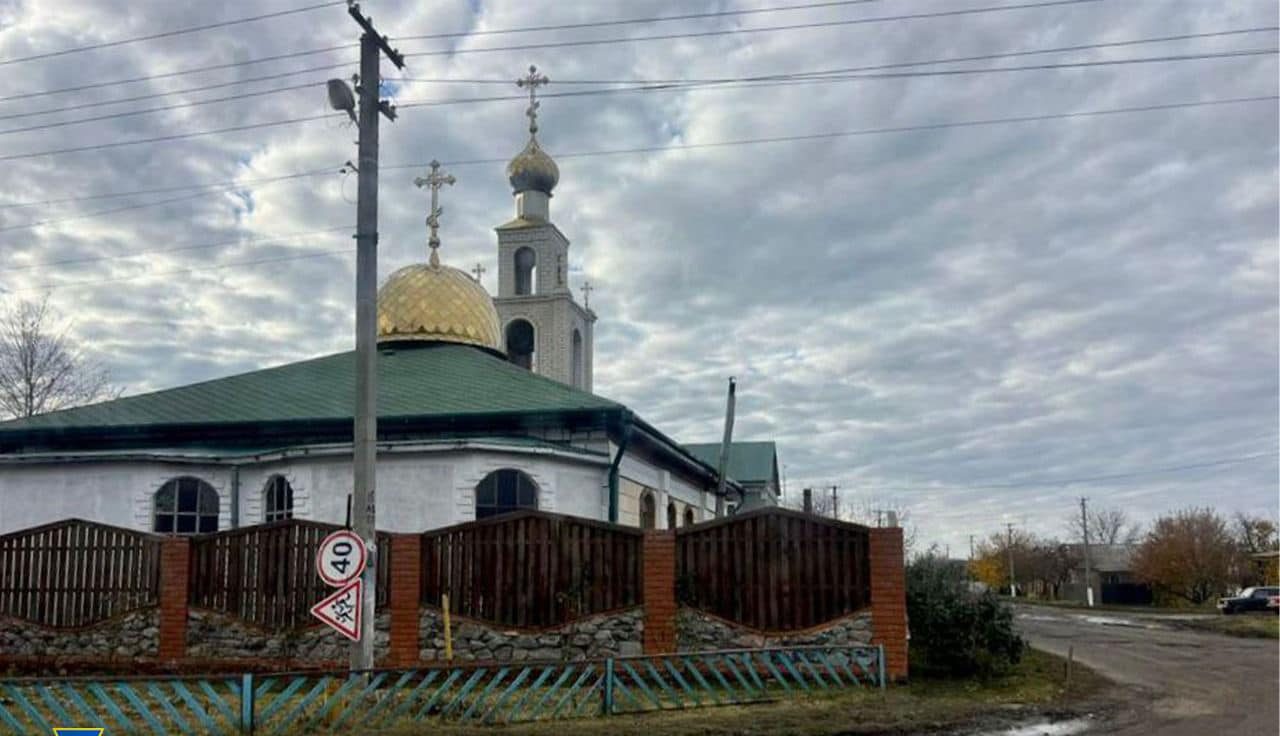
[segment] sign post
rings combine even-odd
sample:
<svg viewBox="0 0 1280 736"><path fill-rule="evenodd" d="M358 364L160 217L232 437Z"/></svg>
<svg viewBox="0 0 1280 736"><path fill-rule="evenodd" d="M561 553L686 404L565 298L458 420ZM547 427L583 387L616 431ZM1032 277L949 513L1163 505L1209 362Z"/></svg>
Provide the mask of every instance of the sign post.
<svg viewBox="0 0 1280 736"><path fill-rule="evenodd" d="M322 540L316 553L316 571L324 583L339 589L309 609L312 615L353 642L360 642L362 638L364 582L361 577L368 565L368 549L363 539L351 530L343 529L331 533Z"/></svg>

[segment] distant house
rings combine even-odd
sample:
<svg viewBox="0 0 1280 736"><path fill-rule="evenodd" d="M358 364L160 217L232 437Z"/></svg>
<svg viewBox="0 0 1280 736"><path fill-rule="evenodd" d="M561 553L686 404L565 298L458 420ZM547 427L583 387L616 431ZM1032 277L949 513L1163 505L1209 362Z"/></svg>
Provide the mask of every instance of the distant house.
<svg viewBox="0 0 1280 736"><path fill-rule="evenodd" d="M743 502L739 508L743 510L777 505L781 489L776 443L769 441L742 441L731 443L726 476L740 484L743 490ZM714 468L719 468L721 442L686 444L682 448L702 462Z"/></svg>
<svg viewBox="0 0 1280 736"><path fill-rule="evenodd" d="M1095 602L1106 604L1123 604L1148 605L1153 601L1150 587L1139 580L1133 572L1132 561L1137 545L1113 544L1090 544L1089 549L1090 565ZM1078 561L1072 569L1064 590L1064 596L1083 600L1085 579L1083 544L1066 545L1072 558Z"/></svg>

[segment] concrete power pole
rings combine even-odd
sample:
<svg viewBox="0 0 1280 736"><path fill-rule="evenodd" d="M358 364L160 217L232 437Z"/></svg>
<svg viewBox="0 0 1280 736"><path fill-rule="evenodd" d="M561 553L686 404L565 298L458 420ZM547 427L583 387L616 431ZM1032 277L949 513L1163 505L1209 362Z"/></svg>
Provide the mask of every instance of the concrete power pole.
<svg viewBox="0 0 1280 736"><path fill-rule="evenodd" d="M398 68L404 68L403 58L374 27L370 19L361 14L359 4L351 3L348 14L362 27L358 114L358 164L356 314L356 399L353 442L354 470L352 528L365 542L369 551L367 567L361 576L363 587L361 639L350 646L350 667L354 670L369 670L374 666L375 610L378 555L376 548L376 459L377 417L376 412L377 380L376 365L378 205L379 114L395 120L394 108L380 100L380 55L384 52Z"/></svg>
<svg viewBox="0 0 1280 736"><path fill-rule="evenodd" d="M1007 552L1009 567L1010 593L1012 597L1016 598L1016 579L1014 566L1013 543L1013 523L1007 523Z"/></svg>
<svg viewBox="0 0 1280 736"><path fill-rule="evenodd" d="M1081 497L1080 502L1082 521L1082 531L1085 585L1085 597L1087 606L1092 607L1094 603L1091 584L1091 565L1089 541L1088 519L1087 512L1087 498Z"/></svg>

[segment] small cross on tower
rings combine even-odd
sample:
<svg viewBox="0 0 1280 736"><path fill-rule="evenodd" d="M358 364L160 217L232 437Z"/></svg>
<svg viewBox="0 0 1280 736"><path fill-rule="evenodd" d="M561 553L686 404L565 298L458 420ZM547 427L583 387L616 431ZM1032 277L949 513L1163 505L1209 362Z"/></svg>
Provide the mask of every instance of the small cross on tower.
<svg viewBox="0 0 1280 736"><path fill-rule="evenodd" d="M589 294L596 288L591 285L589 281L584 281L580 289L582 290L584 298L584 309L589 309Z"/></svg>
<svg viewBox="0 0 1280 736"><path fill-rule="evenodd" d="M536 99L536 89L540 86L544 86L550 83L549 77L538 73L536 66L530 65L528 75L515 81L519 88L528 88L530 104L526 111L526 115L530 120L529 130L532 136L537 133L537 112L539 104Z"/></svg>
<svg viewBox="0 0 1280 736"><path fill-rule="evenodd" d="M434 160L430 162L431 173L426 177L419 177L415 179L415 185L420 188L430 187L431 193L431 210L425 222L430 229L429 245L430 251L430 265L434 267L439 265L437 250L440 244L438 235L439 217L444 209L438 205L438 195L440 188L444 185L452 185L456 183L456 179L453 175L444 173L440 169L441 165L438 160Z"/></svg>
<svg viewBox="0 0 1280 736"><path fill-rule="evenodd" d="M471 271L474 275L476 282L479 283L483 274L487 270L478 262Z"/></svg>

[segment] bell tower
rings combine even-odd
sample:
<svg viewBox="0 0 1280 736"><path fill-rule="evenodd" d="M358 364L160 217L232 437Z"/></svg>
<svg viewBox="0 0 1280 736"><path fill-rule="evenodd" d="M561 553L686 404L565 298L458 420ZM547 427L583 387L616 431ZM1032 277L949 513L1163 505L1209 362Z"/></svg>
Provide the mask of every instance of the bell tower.
<svg viewBox="0 0 1280 736"><path fill-rule="evenodd" d="M594 312L576 302L569 284L569 240L550 220L549 203L560 175L556 163L541 147L537 139L537 89L550 81L531 66L528 75L516 81L519 87L528 89L529 142L506 167L515 200L515 219L496 228L498 239L498 293L494 301L501 321L503 346L510 360L541 375L587 391L592 391Z"/></svg>

